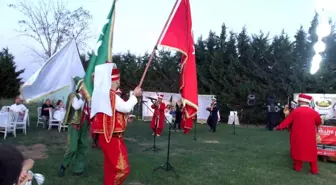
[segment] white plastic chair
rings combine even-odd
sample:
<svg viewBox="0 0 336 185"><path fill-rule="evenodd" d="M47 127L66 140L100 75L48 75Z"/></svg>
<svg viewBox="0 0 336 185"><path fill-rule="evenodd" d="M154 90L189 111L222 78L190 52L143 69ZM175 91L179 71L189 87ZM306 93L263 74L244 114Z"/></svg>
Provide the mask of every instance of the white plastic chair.
<svg viewBox="0 0 336 185"><path fill-rule="evenodd" d="M23 119L24 120L17 120L16 125L16 130L23 130L23 131L26 136L27 131L28 117L29 111L28 108L25 112Z"/></svg>
<svg viewBox="0 0 336 185"><path fill-rule="evenodd" d="M4 139L6 139L8 133L13 133L14 137L16 137L16 124L18 117L18 113L12 112L8 112L8 114L4 114L0 116L0 132L3 133L4 133Z"/></svg>
<svg viewBox="0 0 336 185"><path fill-rule="evenodd" d="M30 121L29 110L27 108L28 113L27 114L27 124L29 128L30 125Z"/></svg>
<svg viewBox="0 0 336 185"><path fill-rule="evenodd" d="M36 126L37 128L39 124L42 124L44 129L44 124L43 120L41 116L42 107L38 107L37 110L37 122Z"/></svg>
<svg viewBox="0 0 336 185"><path fill-rule="evenodd" d="M63 124L64 116L65 116L65 112L64 112L60 110L57 110L53 112L53 118L56 120L60 121L61 123L58 130L60 131L58 132L61 132L62 127L64 132L67 127L68 129L68 125Z"/></svg>
<svg viewBox="0 0 336 185"><path fill-rule="evenodd" d="M49 121L49 126L48 130L49 130L53 127L51 126L57 126L60 133L60 131L62 122L53 118L53 114L52 109L49 109L49 118L48 123Z"/></svg>
<svg viewBox="0 0 336 185"><path fill-rule="evenodd" d="M1 108L1 112L9 112L9 110L10 106L4 106Z"/></svg>
<svg viewBox="0 0 336 185"><path fill-rule="evenodd" d="M61 122L60 121L60 125L58 130L60 131L58 132L61 132L62 127L64 132L68 127L68 125L66 125Z"/></svg>

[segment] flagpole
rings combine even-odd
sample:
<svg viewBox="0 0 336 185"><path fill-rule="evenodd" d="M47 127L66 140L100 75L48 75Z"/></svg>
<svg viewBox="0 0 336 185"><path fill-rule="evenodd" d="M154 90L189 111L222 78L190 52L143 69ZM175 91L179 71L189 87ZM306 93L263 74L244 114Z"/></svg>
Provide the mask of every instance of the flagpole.
<svg viewBox="0 0 336 185"><path fill-rule="evenodd" d="M176 0L176 1L169 15L168 19L167 19L165 24L155 45L153 49L149 59L146 65L146 67L143 74L138 86L141 87L143 83L145 77L151 63L153 59L158 46L161 39L165 30L166 30L167 24L168 26L169 21L171 18L175 9L176 9L177 3L178 5L179 0Z"/></svg>

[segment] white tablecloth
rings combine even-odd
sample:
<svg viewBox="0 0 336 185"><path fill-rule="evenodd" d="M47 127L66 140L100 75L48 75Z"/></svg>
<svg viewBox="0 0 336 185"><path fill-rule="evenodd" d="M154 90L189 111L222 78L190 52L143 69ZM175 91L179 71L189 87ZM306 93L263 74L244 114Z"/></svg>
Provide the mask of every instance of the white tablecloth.
<svg viewBox="0 0 336 185"><path fill-rule="evenodd" d="M64 111L56 110L54 113L53 118L59 121L63 121L64 117L66 112Z"/></svg>
<svg viewBox="0 0 336 185"><path fill-rule="evenodd" d="M0 125L6 125L8 122L8 112L0 112Z"/></svg>

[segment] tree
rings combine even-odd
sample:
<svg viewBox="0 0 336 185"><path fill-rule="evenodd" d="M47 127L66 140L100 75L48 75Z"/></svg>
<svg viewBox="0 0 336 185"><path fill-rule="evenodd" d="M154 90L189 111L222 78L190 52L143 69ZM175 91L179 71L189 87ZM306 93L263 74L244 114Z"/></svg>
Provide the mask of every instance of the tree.
<svg viewBox="0 0 336 185"><path fill-rule="evenodd" d="M298 30L292 42L284 30L279 34L272 38L260 31L259 33L250 35L245 27L237 34L231 30L230 33L223 23L219 35L211 30L207 38L199 37L195 43L196 58L198 85L198 92L201 94L216 94L222 117L227 117L229 111L244 109L244 115L243 122L260 123L264 121L266 109L261 106L269 95L276 95L277 101L281 103L287 103L287 98L295 93L334 93L336 81L334 77L336 73L336 40L335 25L331 22L332 30L331 34L323 40L327 43L326 51L322 53L323 57L321 68L315 75L311 75L309 71L311 59L314 54L313 50L313 46L316 41L316 28L318 21L316 14L313 19L312 24L308 31L305 31L303 27ZM180 56L164 50L160 50L154 59L148 71L143 87L147 91L160 91L178 93L179 80L178 82L179 70L178 65ZM137 56L129 52L114 55L113 61L117 64L122 74L121 79L122 88L132 90L138 83L144 70L149 57L148 53L142 56ZM256 106L247 106L247 95L251 93L256 96Z"/></svg>
<svg viewBox="0 0 336 185"><path fill-rule="evenodd" d="M0 79L1 83L0 88L0 99L3 98L12 98L20 94L20 91L19 91L22 79L18 76L24 72L24 69L16 71L16 66L14 60L14 56L10 53L9 52L8 48L3 48L1 52L0 53Z"/></svg>
<svg viewBox="0 0 336 185"><path fill-rule="evenodd" d="M39 44L43 51L42 53L38 50L34 48L30 48L34 53L36 55L44 59L47 59L55 53L65 44L71 39L75 38L78 45L81 48L86 46L86 41L92 36L89 27L89 22L92 17L88 10L86 10L82 7L72 10L68 9L66 3L62 0L39 0L35 3L31 1L18 0L16 4L11 4L8 6L15 9L24 15L23 19L18 21L20 27L17 31L23 36L29 37Z"/></svg>

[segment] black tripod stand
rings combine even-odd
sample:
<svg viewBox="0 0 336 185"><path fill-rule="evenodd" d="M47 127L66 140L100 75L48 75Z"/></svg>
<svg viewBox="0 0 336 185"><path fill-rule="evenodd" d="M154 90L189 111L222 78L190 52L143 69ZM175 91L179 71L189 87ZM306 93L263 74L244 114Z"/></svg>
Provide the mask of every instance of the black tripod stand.
<svg viewBox="0 0 336 185"><path fill-rule="evenodd" d="M152 170L155 171L159 169L162 169L168 172L169 171L173 171L175 175L177 175L175 171L173 166L170 163L170 152L171 136L171 131L173 127L171 123L171 122L168 121L166 117L165 116L165 121L170 124L169 125L168 142L168 145L166 162L158 167Z"/></svg>
<svg viewBox="0 0 336 185"><path fill-rule="evenodd" d="M197 138L196 136L197 130L196 132L196 127L197 123L196 125L197 119L196 117L196 120L194 122L194 136L193 140L195 140L196 142Z"/></svg>
<svg viewBox="0 0 336 185"><path fill-rule="evenodd" d="M234 110L234 114L233 117L234 115L233 126L233 134L236 135L236 123L235 125L236 121L236 113Z"/></svg>
<svg viewBox="0 0 336 185"><path fill-rule="evenodd" d="M196 127L197 123L197 116L195 116L194 127L194 136L193 140L197 141L195 140L197 140L196 133L197 133L196 129L197 125Z"/></svg>
<svg viewBox="0 0 336 185"><path fill-rule="evenodd" d="M155 122L155 131L153 135L153 146L145 149L143 151L153 150L155 152L162 150L156 146L156 139L157 135L156 132L158 124L159 117L160 116L156 115ZM142 102L148 109L149 110L153 113L154 116L154 113L148 106L145 102Z"/></svg>

